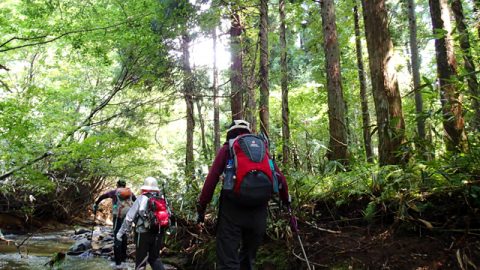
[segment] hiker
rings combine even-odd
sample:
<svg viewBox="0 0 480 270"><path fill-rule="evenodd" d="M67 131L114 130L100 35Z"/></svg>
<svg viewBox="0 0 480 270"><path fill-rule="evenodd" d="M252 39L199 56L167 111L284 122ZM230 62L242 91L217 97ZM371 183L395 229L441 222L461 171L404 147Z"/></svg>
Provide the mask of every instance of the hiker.
<svg viewBox="0 0 480 270"><path fill-rule="evenodd" d="M288 187L285 178L276 165L270 159L265 141L259 137L251 134L250 124L243 120L234 120L227 131L227 140L219 150L209 171L197 204L198 223L203 223L207 205L211 200L216 186L223 172L224 174L223 186L221 191L216 234L216 249L218 269L223 270L253 269L256 254L266 230L267 210L268 202L275 188L272 184L276 178L278 184L280 197L285 204L289 205Z"/></svg>
<svg viewBox="0 0 480 270"><path fill-rule="evenodd" d="M149 204L154 196L156 198L160 196L160 190L157 181L154 177L147 177L141 189L141 194L129 210L123 223L120 229L116 235L116 239L123 242L126 235L131 229L133 223L135 223L135 236L134 241L136 245L136 265L135 269L145 269L148 262L153 270L164 270L164 267L160 259L160 250L162 246L163 237L165 232L164 227L154 226L149 218L151 215ZM153 213L158 216L163 214ZM165 208L165 204L161 207Z"/></svg>
<svg viewBox="0 0 480 270"><path fill-rule="evenodd" d="M129 188L126 188L126 181L122 179L117 181L117 188L109 191L101 195L94 204L93 207L95 217L100 204L103 200L108 198L112 199L113 231L113 236L114 238L121 226L126 215L131 206L136 199L135 195L132 192ZM127 257L127 242L125 236L125 241L118 241L114 239L114 257L115 265L119 266L126 261Z"/></svg>

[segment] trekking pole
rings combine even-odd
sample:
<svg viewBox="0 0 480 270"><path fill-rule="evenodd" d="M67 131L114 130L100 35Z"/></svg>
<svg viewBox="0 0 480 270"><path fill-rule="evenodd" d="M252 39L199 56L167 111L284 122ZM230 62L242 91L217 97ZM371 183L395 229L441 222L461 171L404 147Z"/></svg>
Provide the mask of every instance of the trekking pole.
<svg viewBox="0 0 480 270"><path fill-rule="evenodd" d="M93 233L95 225L96 219L96 211L94 211L94 215L92 227L91 232L90 239L92 243L93 241Z"/></svg>
<svg viewBox="0 0 480 270"><path fill-rule="evenodd" d="M304 257L307 264L308 270L311 270L310 264L307 256L299 233L296 219L292 212L291 207L288 207L288 211L290 216L290 222L296 234Z"/></svg>

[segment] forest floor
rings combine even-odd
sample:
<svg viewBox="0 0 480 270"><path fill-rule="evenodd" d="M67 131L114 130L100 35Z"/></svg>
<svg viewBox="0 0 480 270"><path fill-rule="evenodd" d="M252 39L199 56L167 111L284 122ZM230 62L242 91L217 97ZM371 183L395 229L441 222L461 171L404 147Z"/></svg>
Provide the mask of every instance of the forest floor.
<svg viewBox="0 0 480 270"><path fill-rule="evenodd" d="M474 201L461 191L453 191L427 196L422 199L401 199L396 201L379 203L374 207L370 219L365 216L371 200L364 197L350 198L348 202L338 206L333 200L325 201L318 201L313 205L304 205L298 211L302 213L299 219L300 236L310 263L316 269L413 269L417 270L450 269L480 269L480 204L478 199ZM180 269L212 269L215 258L215 226L212 214L202 232L198 231L198 225L191 221L179 220L177 231L166 239L166 248L162 254L165 262L175 265ZM307 269L298 239L295 235L289 235L284 232L278 237L267 236L258 254L259 270L286 269ZM43 229L56 230L73 225L64 225L52 221ZM81 222L77 219L74 223L84 223L89 220L85 218ZM6 218L0 218L5 223Z"/></svg>
<svg viewBox="0 0 480 270"><path fill-rule="evenodd" d="M360 198L353 200L347 205L336 207L326 202L317 202L314 213L317 217L316 224L308 223L300 223L300 229L306 251L311 263L317 269L451 269L480 269L480 211L471 204L462 193L444 193L427 198L421 205L427 208L420 212L414 203L392 203L392 205L382 204L369 222L365 222L364 211L368 204L367 200ZM298 243L295 248L297 255L301 255ZM296 263L306 263L299 258ZM395 212L391 211L392 207L398 210Z"/></svg>

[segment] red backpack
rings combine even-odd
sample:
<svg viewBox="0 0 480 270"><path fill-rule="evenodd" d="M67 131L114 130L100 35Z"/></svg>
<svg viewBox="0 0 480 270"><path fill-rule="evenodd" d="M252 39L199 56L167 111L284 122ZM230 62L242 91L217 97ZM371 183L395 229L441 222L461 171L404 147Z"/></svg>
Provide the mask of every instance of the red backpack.
<svg viewBox="0 0 480 270"><path fill-rule="evenodd" d="M148 198L146 210L145 214L147 221L146 227L150 229L155 231L160 229L169 227L170 223L170 219L171 213L166 200L165 200L164 196L160 195L157 193L152 194L152 193L145 194Z"/></svg>
<svg viewBox="0 0 480 270"><path fill-rule="evenodd" d="M223 189L230 199L242 205L249 206L257 206L266 204L272 196L274 189L276 183L272 166L267 147L263 139L253 134L241 135L234 139L229 141L230 154L230 158L227 162L227 166L225 170L225 175Z"/></svg>

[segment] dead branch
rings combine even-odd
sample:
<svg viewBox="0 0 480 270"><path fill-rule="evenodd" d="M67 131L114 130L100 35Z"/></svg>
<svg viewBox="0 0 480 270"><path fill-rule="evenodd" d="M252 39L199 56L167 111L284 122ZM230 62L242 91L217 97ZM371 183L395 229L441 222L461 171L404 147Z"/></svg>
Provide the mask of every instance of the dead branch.
<svg viewBox="0 0 480 270"><path fill-rule="evenodd" d="M308 222L304 222L307 224L311 226L311 227L320 231L322 231L334 234L339 234L343 233L341 231L337 231L321 228L317 226L318 225Z"/></svg>

